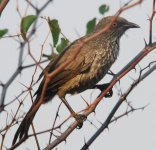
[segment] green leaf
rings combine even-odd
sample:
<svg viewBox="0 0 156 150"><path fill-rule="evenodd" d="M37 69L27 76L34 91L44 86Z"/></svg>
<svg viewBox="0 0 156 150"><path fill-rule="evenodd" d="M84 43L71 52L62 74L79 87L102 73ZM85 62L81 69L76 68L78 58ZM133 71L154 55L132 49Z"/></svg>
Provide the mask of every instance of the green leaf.
<svg viewBox="0 0 156 150"><path fill-rule="evenodd" d="M94 18L88 22L86 26L87 29L86 34L88 34L92 32L95 27L96 23L96 18Z"/></svg>
<svg viewBox="0 0 156 150"><path fill-rule="evenodd" d="M53 44L55 48L57 44L59 39L60 31L61 31L58 23L58 20L54 19L52 20L48 20L48 23L52 34L53 40Z"/></svg>
<svg viewBox="0 0 156 150"><path fill-rule="evenodd" d="M31 15L27 16L23 18L22 18L20 27L21 29L21 34L24 40L27 40L26 36L27 32L28 31L30 27L37 18L38 17L34 15Z"/></svg>
<svg viewBox="0 0 156 150"><path fill-rule="evenodd" d="M109 6L105 4L103 6L102 4L99 8L99 10L100 14L104 15L105 13L109 11Z"/></svg>
<svg viewBox="0 0 156 150"><path fill-rule="evenodd" d="M61 42L60 43L56 48L57 52L60 53L68 46L69 42L67 39L63 38L61 38Z"/></svg>
<svg viewBox="0 0 156 150"><path fill-rule="evenodd" d="M8 29L4 29L0 30L0 38L2 38L8 31Z"/></svg>

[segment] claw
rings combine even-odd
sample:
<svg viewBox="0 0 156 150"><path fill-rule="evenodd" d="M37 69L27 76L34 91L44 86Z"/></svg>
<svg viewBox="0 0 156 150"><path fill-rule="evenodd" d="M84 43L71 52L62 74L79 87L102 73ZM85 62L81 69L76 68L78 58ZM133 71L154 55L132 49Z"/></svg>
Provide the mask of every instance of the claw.
<svg viewBox="0 0 156 150"><path fill-rule="evenodd" d="M78 123L77 128L77 129L81 129L83 125L83 123L86 119L87 117L85 115L79 114L74 114L74 117Z"/></svg>
<svg viewBox="0 0 156 150"><path fill-rule="evenodd" d="M109 83L105 83L107 84L98 85L94 86L97 88L102 92L107 89L107 87L111 84ZM113 93L113 90L111 88L105 96L107 98L108 98L112 97Z"/></svg>
<svg viewBox="0 0 156 150"><path fill-rule="evenodd" d="M112 97L113 93L113 90L111 88L105 96L107 98L108 98Z"/></svg>

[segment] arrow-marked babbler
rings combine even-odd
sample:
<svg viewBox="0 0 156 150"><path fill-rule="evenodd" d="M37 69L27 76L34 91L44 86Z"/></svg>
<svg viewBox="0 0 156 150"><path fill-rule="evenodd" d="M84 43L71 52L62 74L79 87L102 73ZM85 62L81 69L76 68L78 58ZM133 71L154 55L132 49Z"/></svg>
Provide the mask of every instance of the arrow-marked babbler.
<svg viewBox="0 0 156 150"><path fill-rule="evenodd" d="M85 117L80 114L76 114L68 103L65 98L66 94L73 94L82 92L95 86L106 74L110 68L117 58L119 53L120 39L127 29L134 28L140 28L137 24L132 23L121 17L118 17L113 23L112 20L115 16L111 16L101 19L95 27L95 29L89 34L76 40L67 47L51 65L47 67L48 69L48 73L51 73L56 70L56 69L67 61L69 61L77 54L75 59L69 64L63 68L61 72L54 76L48 84L45 94L44 99L44 103L46 103L51 100L57 94L62 101L70 111L75 119L78 121L79 126L82 126L83 121ZM34 108L39 102L45 81L45 77L44 77L38 89L35 94L36 98L30 109L24 118L15 134L13 141L13 146L16 142L18 137L21 138L27 137L29 128L36 113L38 109L34 111ZM86 42L79 52L77 53L77 47L87 38L99 32L105 28L111 21L112 23L109 28L109 29Z"/></svg>

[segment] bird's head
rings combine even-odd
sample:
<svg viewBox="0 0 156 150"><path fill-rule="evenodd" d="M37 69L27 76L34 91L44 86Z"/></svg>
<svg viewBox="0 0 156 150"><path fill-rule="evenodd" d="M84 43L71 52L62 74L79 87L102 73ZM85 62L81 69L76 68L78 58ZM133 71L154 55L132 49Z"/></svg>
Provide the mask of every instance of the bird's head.
<svg viewBox="0 0 156 150"><path fill-rule="evenodd" d="M131 28L139 28L139 26L137 24L130 22L125 19L121 17L118 17L111 25L109 29L105 32L108 33L109 33L109 35L120 37L125 33L125 31ZM99 22L96 26L94 30L95 32L99 31L103 29L108 25L110 24L110 23L114 18L114 16L107 16L109 17L105 17L99 21Z"/></svg>

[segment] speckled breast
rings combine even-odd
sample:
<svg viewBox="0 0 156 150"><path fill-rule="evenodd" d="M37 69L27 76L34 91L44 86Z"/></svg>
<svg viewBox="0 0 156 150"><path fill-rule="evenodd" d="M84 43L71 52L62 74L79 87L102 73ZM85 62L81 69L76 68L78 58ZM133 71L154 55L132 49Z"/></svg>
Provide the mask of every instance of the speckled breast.
<svg viewBox="0 0 156 150"><path fill-rule="evenodd" d="M99 82L106 74L110 68L113 63L114 63L117 58L119 51L119 47L117 43L118 42L113 42L115 43L110 44L108 48L109 49L106 49L99 51L96 52L96 56L92 64L92 65L88 71L89 72L86 72L77 76L76 77L72 82L73 82L72 86L68 89L68 93L75 94L75 93L79 93L85 91L85 90L90 88Z"/></svg>

